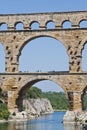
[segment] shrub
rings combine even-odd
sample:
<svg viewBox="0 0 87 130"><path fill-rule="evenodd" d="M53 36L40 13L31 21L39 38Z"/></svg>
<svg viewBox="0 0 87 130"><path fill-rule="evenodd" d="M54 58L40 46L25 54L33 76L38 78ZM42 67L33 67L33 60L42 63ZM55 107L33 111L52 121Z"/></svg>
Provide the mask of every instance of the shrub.
<svg viewBox="0 0 87 130"><path fill-rule="evenodd" d="M7 104L0 104L0 119L6 119L7 120L9 116L9 114L10 114L6 105Z"/></svg>

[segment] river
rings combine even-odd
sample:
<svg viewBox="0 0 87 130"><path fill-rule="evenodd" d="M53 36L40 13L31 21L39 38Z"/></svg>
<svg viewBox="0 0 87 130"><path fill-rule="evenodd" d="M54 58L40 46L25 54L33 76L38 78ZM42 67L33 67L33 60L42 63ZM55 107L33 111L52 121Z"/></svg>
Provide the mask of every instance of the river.
<svg viewBox="0 0 87 130"><path fill-rule="evenodd" d="M82 126L73 125L75 124L67 124L65 125L62 123L64 114L66 113L64 112L54 112L53 114L45 115L41 117L40 117L37 119L32 120L25 122L17 122L3 123L0 124L0 130L84 130L80 127Z"/></svg>

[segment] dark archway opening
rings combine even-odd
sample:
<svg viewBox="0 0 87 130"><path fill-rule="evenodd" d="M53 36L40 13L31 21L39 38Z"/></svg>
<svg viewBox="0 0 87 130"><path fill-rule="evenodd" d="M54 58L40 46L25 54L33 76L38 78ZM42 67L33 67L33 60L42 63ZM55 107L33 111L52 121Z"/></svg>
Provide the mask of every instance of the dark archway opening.
<svg viewBox="0 0 87 130"><path fill-rule="evenodd" d="M87 85L84 90L81 98L82 98L82 108L83 110L87 110Z"/></svg>

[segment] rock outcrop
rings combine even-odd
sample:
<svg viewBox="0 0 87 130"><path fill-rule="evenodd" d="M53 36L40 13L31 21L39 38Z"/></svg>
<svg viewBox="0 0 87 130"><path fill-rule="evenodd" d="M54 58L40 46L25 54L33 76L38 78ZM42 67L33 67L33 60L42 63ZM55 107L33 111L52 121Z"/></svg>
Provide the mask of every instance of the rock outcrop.
<svg viewBox="0 0 87 130"><path fill-rule="evenodd" d="M73 111L67 111L65 115L64 114L63 122L66 123L73 123L82 125L86 125L87 127L87 111L81 111L77 112Z"/></svg>
<svg viewBox="0 0 87 130"><path fill-rule="evenodd" d="M35 116L39 116L45 114L52 113L53 111L53 109L49 100L47 99L41 98L37 98L39 99L27 99L29 100L25 99L23 101L23 105L25 108L25 110L28 115L28 117Z"/></svg>
<svg viewBox="0 0 87 130"><path fill-rule="evenodd" d="M27 120L35 118L45 114L48 114L53 113L53 109L49 100L47 99L41 98L37 98L39 99L27 99L29 100L25 99L23 101L23 105L25 109L25 110L21 112L15 113L15 115L10 115L10 118L9 119L17 120L21 121L19 120Z"/></svg>

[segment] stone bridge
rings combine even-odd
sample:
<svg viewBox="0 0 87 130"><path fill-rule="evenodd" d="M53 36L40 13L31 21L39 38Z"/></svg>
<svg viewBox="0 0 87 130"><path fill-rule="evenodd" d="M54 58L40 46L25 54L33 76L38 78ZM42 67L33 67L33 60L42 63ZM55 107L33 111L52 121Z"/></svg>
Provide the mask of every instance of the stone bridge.
<svg viewBox="0 0 87 130"><path fill-rule="evenodd" d="M70 111L81 111L83 108L83 100L82 100L87 87L87 72L82 71L82 52L87 41L87 28L81 28L80 23L86 20L87 20L87 12L85 11L79 11L75 12L61 12L47 13L27 14L18 14L0 15L0 41L2 44L4 48L5 54L5 73L0 73L0 86L1 90L7 92L7 104L10 112L13 112L18 110L22 101L22 97L30 86L40 81L45 80L50 80L56 83L61 86L61 87L65 92L69 102L70 107ZM46 37L51 37L60 41L63 46L65 47L69 60L69 71L55 72L35 72L31 72L27 73L19 72L19 58L21 54L21 52L24 46L30 41L39 37ZM64 28L64 23L68 22L72 25L68 28ZM35 23L39 24L37 29L33 29L32 27L34 23ZM49 22L54 24L54 28L48 28L48 27ZM22 24L22 28L20 30L16 28L18 24ZM1 29L5 24L5 30Z"/></svg>

